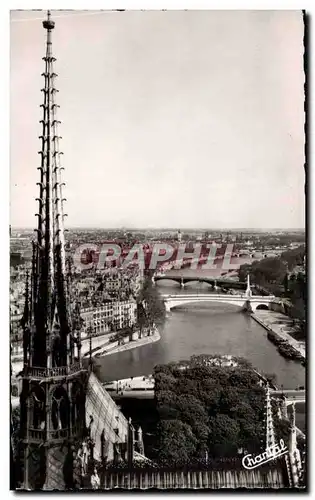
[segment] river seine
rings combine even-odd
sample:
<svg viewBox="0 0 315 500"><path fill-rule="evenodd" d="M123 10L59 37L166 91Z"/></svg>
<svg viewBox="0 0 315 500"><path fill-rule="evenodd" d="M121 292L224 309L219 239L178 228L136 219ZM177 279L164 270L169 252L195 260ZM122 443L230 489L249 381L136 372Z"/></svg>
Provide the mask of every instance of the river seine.
<svg viewBox="0 0 315 500"><path fill-rule="evenodd" d="M172 310L168 315L164 327L160 330L161 338L158 342L101 358L97 358L96 365L96 374L102 382L143 375L152 373L154 365L187 359L194 354L229 354L246 358L261 373L276 375L276 385L285 389L294 389L299 386L305 386L305 368L298 362L283 358L278 352L276 346L268 340L266 330L247 314L242 312L236 306L225 304L203 303L195 303ZM208 291L210 287L191 284L184 290L175 287L159 286L160 294L198 293L198 289L204 293ZM305 432L305 405L299 403L295 406L297 411L296 421L299 428Z"/></svg>
<svg viewBox="0 0 315 500"><path fill-rule="evenodd" d="M97 370L99 378L103 381L109 381L152 373L155 365L191 358L189 357L194 354L230 354L236 356L241 356L249 360L258 371L276 375L276 385L280 388L282 384L284 388L295 388L299 386L305 386L305 370L299 362L285 359L278 352L276 346L268 340L266 330L247 314L242 312L236 306L225 304L195 303L172 310L168 315L164 326L161 330L161 341L109 356L97 359ZM185 292L174 287L159 287L160 293L189 293L188 288ZM191 286L190 293L198 292Z"/></svg>

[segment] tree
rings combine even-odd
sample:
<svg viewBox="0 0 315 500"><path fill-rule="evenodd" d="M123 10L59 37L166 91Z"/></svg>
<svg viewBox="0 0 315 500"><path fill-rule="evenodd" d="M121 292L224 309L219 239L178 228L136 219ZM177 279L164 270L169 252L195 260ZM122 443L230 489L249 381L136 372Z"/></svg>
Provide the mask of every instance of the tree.
<svg viewBox="0 0 315 500"><path fill-rule="evenodd" d="M240 401L240 392L241 392L237 386L232 385L225 388L225 390L221 392L220 405L220 412L223 413L231 414L234 412Z"/></svg>
<svg viewBox="0 0 315 500"><path fill-rule="evenodd" d="M261 260L257 264L253 270L254 280L258 285L263 280L268 283L272 284L277 283L282 283L287 272L287 268L283 261L278 258L270 258L272 257Z"/></svg>
<svg viewBox="0 0 315 500"><path fill-rule="evenodd" d="M304 321L306 316L305 307L305 303L302 298L294 298L292 301L292 305L291 316L300 320Z"/></svg>
<svg viewBox="0 0 315 500"><path fill-rule="evenodd" d="M249 415L244 415L244 417L238 419L240 427L240 439L239 444L240 448L244 448L250 452L260 452L265 445L264 441L265 439L265 423L263 419L261 420L250 418Z"/></svg>
<svg viewBox="0 0 315 500"><path fill-rule="evenodd" d="M277 379L277 375L274 373L268 373L264 374L264 376L267 380L270 386L271 385L276 385Z"/></svg>
<svg viewBox="0 0 315 500"><path fill-rule="evenodd" d="M138 303L138 321L140 326L152 326L154 323L158 325L162 325L165 320L165 307L163 302L159 294L158 290L155 289L149 276L147 276L144 282L141 290L137 299Z"/></svg>
<svg viewBox="0 0 315 500"><path fill-rule="evenodd" d="M200 388L199 393L199 397L205 406L207 410L208 416L215 415L219 410L220 412L221 403L222 387L219 385L214 385L212 380L206 379L204 385L204 387Z"/></svg>
<svg viewBox="0 0 315 500"><path fill-rule="evenodd" d="M196 450L198 442L192 431L191 426L186 423L184 423L180 420L163 420L158 425L158 434L159 438L158 449L158 453L159 461L164 462L178 464L184 464L190 461Z"/></svg>
<svg viewBox="0 0 315 500"><path fill-rule="evenodd" d="M177 402L177 395L173 391L169 390L161 390L156 392L156 399L159 413L161 419L174 419L178 417L179 413Z"/></svg>
<svg viewBox="0 0 315 500"><path fill-rule="evenodd" d="M298 248L286 251L281 254L281 260L282 260L287 263L289 271L290 270L299 265L303 265L304 261L305 253L305 247L303 246L299 246Z"/></svg>
<svg viewBox="0 0 315 500"><path fill-rule="evenodd" d="M236 420L224 414L218 413L216 416L209 419L209 436L208 440L209 450L212 456L217 457L235 456L239 447L240 441L240 425Z"/></svg>
<svg viewBox="0 0 315 500"><path fill-rule="evenodd" d="M240 283L241 282L246 282L247 278L247 275L250 274L252 266L249 264L245 264L241 265L238 271L238 275Z"/></svg>
<svg viewBox="0 0 315 500"><path fill-rule="evenodd" d="M173 381L173 386L177 393L184 395L187 394L187 395L194 394L196 394L195 393L197 389L197 382L190 379L183 377L179 378L181 379L177 379L177 384L175 377L173 377L174 383ZM176 382L176 387L174 387L174 386Z"/></svg>
<svg viewBox="0 0 315 500"><path fill-rule="evenodd" d="M154 368L153 373L155 379L160 373L164 373L168 375L171 375L171 371L170 364L164 364L160 365L156 365Z"/></svg>
<svg viewBox="0 0 315 500"><path fill-rule="evenodd" d="M230 373L229 380L228 378L229 385L233 387L237 387L238 389L243 388L250 388L256 385L259 381L259 376L252 370L247 370L240 369L236 370L232 370Z"/></svg>
<svg viewBox="0 0 315 500"><path fill-rule="evenodd" d="M200 401L196 397L191 394L181 394L177 396L176 402L176 406L180 413L182 421L187 423L192 426L196 423L200 422L201 423L208 421L208 416L206 410Z"/></svg>
<svg viewBox="0 0 315 500"><path fill-rule="evenodd" d="M163 372L158 372L155 378L155 386L160 395L160 391L173 391L176 383L176 379L171 375Z"/></svg>
<svg viewBox="0 0 315 500"><path fill-rule="evenodd" d="M275 284L279 285L283 283L285 276L287 272L287 267L285 263L279 258L268 257L259 261L254 261L251 265L247 264L240 266L239 273L238 271L240 281L245 281L247 274L249 274L253 282L258 285L263 286Z"/></svg>
<svg viewBox="0 0 315 500"><path fill-rule="evenodd" d="M183 424L188 425L197 443L195 447L186 449L185 457L189 456L189 460L204 458L206 452L214 457L218 457L235 455L239 447L256 450L261 448L261 441L264 437L264 417L265 395L264 391L260 386L259 378L250 365L245 364L235 367L206 366L202 364L207 358L207 354L199 357L192 357L190 367L187 362L183 370L181 362L164 365L155 368L154 373L156 381L155 390L157 409L161 423L167 421ZM163 436L163 445L174 445L174 441L168 442L169 437ZM163 428L164 433L168 432L169 426L165 424Z"/></svg>

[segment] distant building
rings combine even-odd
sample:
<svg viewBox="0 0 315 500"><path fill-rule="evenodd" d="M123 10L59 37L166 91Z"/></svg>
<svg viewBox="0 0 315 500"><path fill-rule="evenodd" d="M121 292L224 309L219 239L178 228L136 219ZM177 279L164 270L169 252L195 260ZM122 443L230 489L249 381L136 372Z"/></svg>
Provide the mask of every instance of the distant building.
<svg viewBox="0 0 315 500"><path fill-rule="evenodd" d="M121 329L125 327L131 327L136 324L137 316L137 304L133 301L110 301L96 307L90 307L81 309L81 316L85 323L83 329L86 334L89 330L93 336L95 335Z"/></svg>
<svg viewBox="0 0 315 500"><path fill-rule="evenodd" d="M124 269L120 268L113 271L104 276L104 292L114 292L118 293L120 291L130 291L131 295L135 296L139 293L141 286L142 282L142 278L143 272L137 267L131 267L131 266Z"/></svg>

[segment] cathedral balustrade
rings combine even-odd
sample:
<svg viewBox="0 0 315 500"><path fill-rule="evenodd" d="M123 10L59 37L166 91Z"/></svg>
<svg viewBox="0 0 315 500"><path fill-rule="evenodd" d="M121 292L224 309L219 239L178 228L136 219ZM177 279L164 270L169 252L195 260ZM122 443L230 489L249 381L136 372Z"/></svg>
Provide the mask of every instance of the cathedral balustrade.
<svg viewBox="0 0 315 500"><path fill-rule="evenodd" d="M49 430L47 434L45 429L41 429L29 428L28 431L28 438L33 442L42 442L47 440L52 441L61 441L67 439L71 437L75 437L79 434L82 429L80 425L76 425L69 428L57 429Z"/></svg>
<svg viewBox="0 0 315 500"><path fill-rule="evenodd" d="M43 367L27 367L26 372L27 375L34 378L52 377L56 377L65 376L75 373L81 370L81 366L79 362L72 364L69 366L49 368Z"/></svg>
<svg viewBox="0 0 315 500"><path fill-rule="evenodd" d="M32 441L39 442L43 441L45 436L45 431L41 429L37 429L29 428L28 432L28 436Z"/></svg>
<svg viewBox="0 0 315 500"><path fill-rule="evenodd" d="M66 439L70 437L71 435L75 434L74 429L73 429L71 433L71 429L67 428L68 429L61 429L53 430L49 431L48 435L48 439L53 440Z"/></svg>

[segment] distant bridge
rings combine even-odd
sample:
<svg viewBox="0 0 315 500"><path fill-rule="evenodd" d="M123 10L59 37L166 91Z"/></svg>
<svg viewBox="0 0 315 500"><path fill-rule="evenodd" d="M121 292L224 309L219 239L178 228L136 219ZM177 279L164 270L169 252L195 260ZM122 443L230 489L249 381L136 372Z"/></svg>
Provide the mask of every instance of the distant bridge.
<svg viewBox="0 0 315 500"><path fill-rule="evenodd" d="M283 389L285 390L270 390L270 395L271 397L280 398L284 398L286 405L289 405L295 403L305 403L306 399L305 392L305 390L290 390L292 389L287 390Z"/></svg>
<svg viewBox="0 0 315 500"><path fill-rule="evenodd" d="M283 418L289 420L288 407L297 403L305 403L306 401L305 390L294 390L290 389L286 390L284 389L282 390L270 390L270 394L271 398L280 400L281 403L278 409L278 414L279 418ZM296 427L297 434L303 438L305 438L304 432L300 429Z"/></svg>
<svg viewBox="0 0 315 500"><path fill-rule="evenodd" d="M263 251L265 252L254 251L243 249L245 250L232 251L231 253L216 255L215 257L214 264L219 264L220 266L220 261L223 261L228 258L234 261L230 261L233 265L233 271L236 272L235 265L237 263L239 268L241 264L249 263L249 264L256 260L260 260L269 257L275 257L279 255L283 252L283 249L277 251L273 250ZM193 252L190 256L188 253L185 257L167 262L162 265L165 270L182 269L186 267L197 266L201 266L207 264L209 256L207 255L201 255L198 257L193 257Z"/></svg>
<svg viewBox="0 0 315 500"><path fill-rule="evenodd" d="M240 282L230 279L225 279L223 278L219 279L208 277L193 276L187 277L183 277L176 275L166 274L161 275L157 275L153 277L153 282L156 283L160 281L168 280L173 281L183 288L187 283L194 282L204 283L208 284L214 288L219 287L226 287L239 289L246 290L246 283Z"/></svg>
<svg viewBox="0 0 315 500"><path fill-rule="evenodd" d="M280 303L279 299L273 295L265 296L250 296L246 293L233 295L225 294L198 294L176 295L161 295L164 301L165 307L168 312L173 308L192 303L202 302L221 303L231 304L245 310L249 310L254 312L257 308L265 308L270 309L272 303Z"/></svg>

